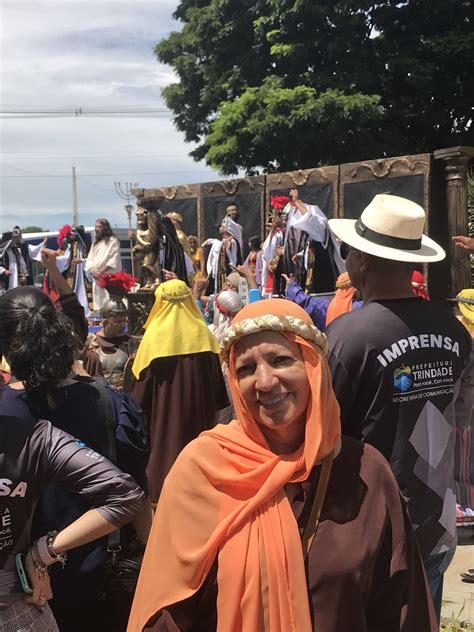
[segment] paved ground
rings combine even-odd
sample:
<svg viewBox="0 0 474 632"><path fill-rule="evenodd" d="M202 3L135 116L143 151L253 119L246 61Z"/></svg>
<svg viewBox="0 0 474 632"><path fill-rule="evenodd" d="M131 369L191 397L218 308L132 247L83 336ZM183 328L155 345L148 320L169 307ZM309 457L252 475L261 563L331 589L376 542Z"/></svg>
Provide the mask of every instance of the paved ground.
<svg viewBox="0 0 474 632"><path fill-rule="evenodd" d="M474 583L463 583L460 573L465 571L469 568L474 568L474 528L464 528L457 531L460 535L459 544L454 558L444 577L442 617L454 617L474 624Z"/></svg>

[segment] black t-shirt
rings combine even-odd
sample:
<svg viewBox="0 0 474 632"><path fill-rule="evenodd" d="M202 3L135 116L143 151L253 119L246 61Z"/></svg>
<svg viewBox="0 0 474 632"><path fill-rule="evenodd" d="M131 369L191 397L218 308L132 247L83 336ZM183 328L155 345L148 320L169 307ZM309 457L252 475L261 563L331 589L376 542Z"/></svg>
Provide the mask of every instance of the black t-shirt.
<svg viewBox="0 0 474 632"><path fill-rule="evenodd" d="M131 476L124 473L80 440L54 427L47 421L30 420L0 415L0 612L20 599L22 594L14 566L14 553L25 552L29 548L32 515L41 493L48 485L56 483L88 500L90 505L95 506L104 518L119 528L130 521L140 510L144 495Z"/></svg>
<svg viewBox="0 0 474 632"><path fill-rule="evenodd" d="M334 387L340 406L343 433L368 442L380 450L389 461L403 493L406 498L424 558L455 546L456 536L453 473L455 434L454 402L460 390L461 376L470 356L471 340L467 331L449 311L429 301L416 297L403 299L368 302L361 309L342 316L334 321L328 329L329 361Z"/></svg>

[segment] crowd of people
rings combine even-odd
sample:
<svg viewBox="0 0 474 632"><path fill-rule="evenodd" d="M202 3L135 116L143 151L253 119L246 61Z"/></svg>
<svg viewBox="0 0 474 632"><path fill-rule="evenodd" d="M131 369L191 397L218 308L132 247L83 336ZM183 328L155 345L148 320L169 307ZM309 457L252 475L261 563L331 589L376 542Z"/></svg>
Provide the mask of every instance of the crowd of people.
<svg viewBox="0 0 474 632"><path fill-rule="evenodd" d="M95 632L298 632L351 630L363 632L433 632L439 629L443 578L456 550L456 518L460 511L474 514L474 460L465 446L472 445L474 290L466 289L457 296L455 313L430 300L422 270L445 257L443 248L423 234L426 213L418 204L393 195L377 194L357 220L328 219L318 207L302 202L296 188L274 200L266 237L250 236L245 244L236 206L227 207L216 237L203 242L183 231L183 219L177 211L166 215L166 235L186 265L175 269L162 257L161 275L141 337L128 332L127 291L135 289L135 279L121 271L120 247L107 219L96 220L94 243L89 243L81 226L60 229L57 250L24 244L18 227L3 236L0 250L5 293L0 296L0 497L0 632ZM33 285L31 259L40 260L45 272L42 289ZM455 236L458 246L472 252L472 239Z"/></svg>

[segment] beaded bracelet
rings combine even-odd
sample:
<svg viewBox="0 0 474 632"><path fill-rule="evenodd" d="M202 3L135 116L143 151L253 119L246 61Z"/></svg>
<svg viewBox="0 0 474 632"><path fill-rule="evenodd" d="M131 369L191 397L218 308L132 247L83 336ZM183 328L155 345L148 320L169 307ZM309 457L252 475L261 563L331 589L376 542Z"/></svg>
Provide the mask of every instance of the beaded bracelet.
<svg viewBox="0 0 474 632"><path fill-rule="evenodd" d="M30 548L31 557L36 576L40 579L45 579L48 575L48 570L47 566L42 565L37 559L35 555L36 546L34 545Z"/></svg>
<svg viewBox="0 0 474 632"><path fill-rule="evenodd" d="M35 543L37 548L38 555L40 560L45 566L49 566L56 562L60 562L63 568L65 566L68 554L64 553L59 554L54 551L53 544L57 535L57 531L50 531L47 535L43 536Z"/></svg>

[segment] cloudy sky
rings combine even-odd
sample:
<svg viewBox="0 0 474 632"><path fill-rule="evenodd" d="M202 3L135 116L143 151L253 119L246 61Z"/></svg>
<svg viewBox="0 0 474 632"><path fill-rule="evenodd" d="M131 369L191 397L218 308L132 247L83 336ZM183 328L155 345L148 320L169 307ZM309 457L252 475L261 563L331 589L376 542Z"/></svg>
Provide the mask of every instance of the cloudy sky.
<svg viewBox="0 0 474 632"><path fill-rule="evenodd" d="M3 113L6 108L83 107L165 107L160 95L160 89L174 80L172 69L156 62L153 50L155 44L180 25L171 19L178 0L156 0L149 2L121 0L56 0L50 1L0 0L0 102ZM115 193L114 182L137 182L144 188L175 184L214 180L219 176L202 163L196 163L186 155L193 148L184 143L181 134L176 131L169 113L161 113L153 117L125 118L33 118L0 116L0 231L8 230L13 224L34 225L53 230L72 219L72 166L76 166L79 221L90 226L98 216L108 216L114 226L124 227L127 223L123 202Z"/></svg>

